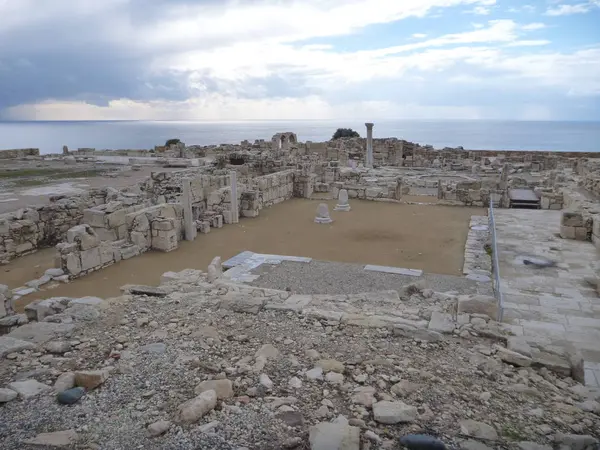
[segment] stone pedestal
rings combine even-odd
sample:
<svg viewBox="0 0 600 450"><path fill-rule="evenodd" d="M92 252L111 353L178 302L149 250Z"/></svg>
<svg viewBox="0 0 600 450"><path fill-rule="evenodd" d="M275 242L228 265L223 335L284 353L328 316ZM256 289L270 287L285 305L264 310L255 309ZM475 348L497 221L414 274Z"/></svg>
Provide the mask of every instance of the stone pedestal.
<svg viewBox="0 0 600 450"><path fill-rule="evenodd" d="M318 207L316 216L314 220L315 223L324 224L328 224L333 222L333 221L330 216L329 211L327 204L323 203L321 203Z"/></svg>
<svg viewBox="0 0 600 450"><path fill-rule="evenodd" d="M351 210L351 208L348 201L348 193L346 189L340 189L338 199L338 203L333 210L338 211L343 211L347 212Z"/></svg>
<svg viewBox="0 0 600 450"><path fill-rule="evenodd" d="M367 145L365 163L366 168L373 168L373 129L374 123L365 123L367 130Z"/></svg>

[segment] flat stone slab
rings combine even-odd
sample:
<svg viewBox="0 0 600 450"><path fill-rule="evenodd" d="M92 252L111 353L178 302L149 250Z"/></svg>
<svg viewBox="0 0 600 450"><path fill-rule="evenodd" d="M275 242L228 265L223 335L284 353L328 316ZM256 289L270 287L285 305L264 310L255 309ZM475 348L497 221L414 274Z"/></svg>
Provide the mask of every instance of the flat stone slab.
<svg viewBox="0 0 600 450"><path fill-rule="evenodd" d="M165 290L159 287L140 285L126 285L121 287L121 291L122 290L131 294L138 295L143 295L159 297L164 297L168 294Z"/></svg>
<svg viewBox="0 0 600 450"><path fill-rule="evenodd" d="M387 266L369 265L365 265L364 270L371 271L388 273L395 274L418 277L422 276L423 272L422 270L402 268Z"/></svg>
<svg viewBox="0 0 600 450"><path fill-rule="evenodd" d="M228 269L222 276L237 282L251 282L260 277L250 272L263 264L277 265L284 261L295 262L308 263L312 262L312 258L293 256L255 253L249 251L245 251L222 263L222 267Z"/></svg>
<svg viewBox="0 0 600 450"><path fill-rule="evenodd" d="M13 337L9 336L0 336L0 359L7 355L11 353L19 352L23 350L32 350L38 348L34 343Z"/></svg>
<svg viewBox="0 0 600 450"><path fill-rule="evenodd" d="M43 344L57 337L66 335L72 332L75 327L73 324L46 322L34 322L22 326L14 330L7 335L7 337L15 338L18 340L28 341L35 344Z"/></svg>

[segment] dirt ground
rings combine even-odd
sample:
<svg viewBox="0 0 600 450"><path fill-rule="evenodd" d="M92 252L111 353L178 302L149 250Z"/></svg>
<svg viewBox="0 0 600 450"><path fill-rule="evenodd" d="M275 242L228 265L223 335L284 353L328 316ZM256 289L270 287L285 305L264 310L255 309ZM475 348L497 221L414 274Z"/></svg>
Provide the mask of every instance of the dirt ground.
<svg viewBox="0 0 600 450"><path fill-rule="evenodd" d="M348 213L332 211L336 201L328 201L334 223L327 225L318 225L313 222L316 209L320 201L295 199L261 211L260 217L253 219L241 219L239 224L211 230L208 235L199 235L194 242L181 242L178 250L168 253L150 252L119 263L66 284L22 298L18 303L22 306L37 298L60 296L76 297L89 295L107 297L118 295L120 286L128 283L157 285L163 272L194 268L205 270L212 258L218 255L225 260L245 250L264 253L312 257L319 260L383 265L419 269L429 273L461 275L464 247L471 215L486 215L485 210L476 208L401 204L366 201L351 201L352 211ZM0 267L0 281L13 288L39 276L48 268L53 266L54 249L47 249Z"/></svg>

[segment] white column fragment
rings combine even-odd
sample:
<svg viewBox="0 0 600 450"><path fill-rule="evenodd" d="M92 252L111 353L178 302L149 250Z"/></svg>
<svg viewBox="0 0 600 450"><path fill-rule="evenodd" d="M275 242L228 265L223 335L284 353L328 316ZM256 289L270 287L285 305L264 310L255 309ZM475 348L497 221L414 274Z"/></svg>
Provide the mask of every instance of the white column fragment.
<svg viewBox="0 0 600 450"><path fill-rule="evenodd" d="M236 171L230 171L231 193L231 207L232 223L238 223L239 221L238 199L237 188L237 175Z"/></svg>
<svg viewBox="0 0 600 450"><path fill-rule="evenodd" d="M189 241L193 241L197 234L196 226L195 226L192 214L192 205L191 184L191 180L188 178L184 178L182 181L183 188L182 191L183 216L184 226L184 236L185 240Z"/></svg>
<svg viewBox="0 0 600 450"><path fill-rule="evenodd" d="M365 166L369 168L373 168L373 129L374 123L365 123L367 130L367 148L365 162Z"/></svg>

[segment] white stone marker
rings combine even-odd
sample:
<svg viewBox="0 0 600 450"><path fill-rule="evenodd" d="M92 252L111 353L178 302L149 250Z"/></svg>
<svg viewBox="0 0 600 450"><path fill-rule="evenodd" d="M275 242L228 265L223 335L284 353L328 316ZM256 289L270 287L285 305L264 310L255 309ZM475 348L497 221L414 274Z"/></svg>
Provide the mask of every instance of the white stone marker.
<svg viewBox="0 0 600 450"><path fill-rule="evenodd" d="M373 167L373 129L374 123L365 123L367 130L367 149L366 154L365 165L368 169Z"/></svg>
<svg viewBox="0 0 600 450"><path fill-rule="evenodd" d="M231 223L239 223L238 199L237 192L237 175L236 171L230 171L231 193Z"/></svg>
<svg viewBox="0 0 600 450"><path fill-rule="evenodd" d="M338 200L338 204L335 206L334 211L343 211L347 212L351 210L351 208L348 201L348 191L345 189L341 189L339 192Z"/></svg>
<svg viewBox="0 0 600 450"><path fill-rule="evenodd" d="M197 234L197 230L193 219L192 212L191 184L191 180L185 177L182 181L183 187L182 204L183 208L184 230L185 240L189 241L193 241Z"/></svg>
<svg viewBox="0 0 600 450"><path fill-rule="evenodd" d="M327 204L323 203L320 203L317 209L317 214L314 220L315 223L324 224L328 224L333 222L333 221L330 216L329 211Z"/></svg>

